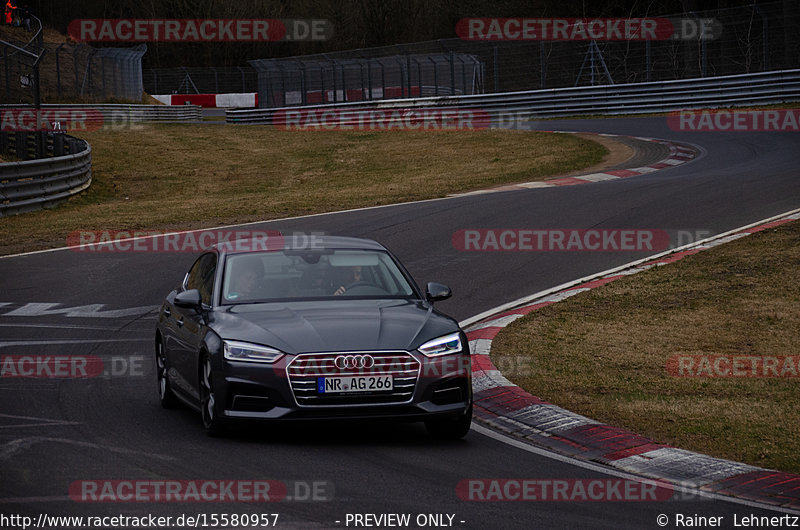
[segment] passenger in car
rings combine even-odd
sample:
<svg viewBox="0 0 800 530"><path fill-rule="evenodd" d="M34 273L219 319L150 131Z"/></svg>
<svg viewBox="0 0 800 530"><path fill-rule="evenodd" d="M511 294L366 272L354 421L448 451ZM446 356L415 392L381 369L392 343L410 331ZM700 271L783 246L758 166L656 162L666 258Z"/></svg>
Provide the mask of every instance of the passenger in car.
<svg viewBox="0 0 800 530"><path fill-rule="evenodd" d="M234 263L235 268L234 272L231 276L232 282L231 289L225 297L231 300L238 299L252 299L257 298L258 291L263 279L264 274L263 263L258 257L252 256L238 258Z"/></svg>

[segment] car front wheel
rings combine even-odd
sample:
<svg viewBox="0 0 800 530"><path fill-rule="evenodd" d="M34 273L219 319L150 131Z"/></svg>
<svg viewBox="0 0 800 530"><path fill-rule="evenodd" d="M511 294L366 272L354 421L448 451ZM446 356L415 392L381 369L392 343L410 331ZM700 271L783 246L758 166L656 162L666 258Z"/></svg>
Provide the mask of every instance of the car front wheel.
<svg viewBox="0 0 800 530"><path fill-rule="evenodd" d="M201 358L200 390L201 408L202 419L204 428L209 436L219 436L223 434L226 426L224 420L218 415L216 397L214 390L213 372L210 358L208 354L204 354Z"/></svg>
<svg viewBox="0 0 800 530"><path fill-rule="evenodd" d="M174 408L177 404L177 399L171 388L168 376L168 368L163 339L158 336L156 344L156 365L159 399L162 407L167 409Z"/></svg>

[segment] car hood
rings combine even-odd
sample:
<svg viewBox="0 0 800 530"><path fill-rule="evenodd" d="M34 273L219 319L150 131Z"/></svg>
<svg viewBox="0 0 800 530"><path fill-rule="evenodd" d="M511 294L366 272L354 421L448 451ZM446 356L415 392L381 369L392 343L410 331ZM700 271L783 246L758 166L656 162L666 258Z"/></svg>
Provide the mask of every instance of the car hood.
<svg viewBox="0 0 800 530"><path fill-rule="evenodd" d="M426 341L459 330L457 323L419 301L401 300L340 300L334 301L311 301L236 305L215 311L209 326L223 339L233 339L271 346L287 353L338 351L387 350L410 350L416 348Z"/></svg>

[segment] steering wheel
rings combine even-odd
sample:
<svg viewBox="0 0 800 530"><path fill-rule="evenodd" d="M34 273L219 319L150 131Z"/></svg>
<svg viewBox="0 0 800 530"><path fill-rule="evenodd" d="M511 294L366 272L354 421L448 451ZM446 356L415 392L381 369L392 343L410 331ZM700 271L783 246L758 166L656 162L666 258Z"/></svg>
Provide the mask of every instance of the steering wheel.
<svg viewBox="0 0 800 530"><path fill-rule="evenodd" d="M345 290L349 291L351 289L355 287L364 286L375 286L372 283L364 280L359 280L354 282L353 282L345 286Z"/></svg>
<svg viewBox="0 0 800 530"><path fill-rule="evenodd" d="M374 295L387 294L386 290L368 281L360 280L345 286L345 293L368 295Z"/></svg>

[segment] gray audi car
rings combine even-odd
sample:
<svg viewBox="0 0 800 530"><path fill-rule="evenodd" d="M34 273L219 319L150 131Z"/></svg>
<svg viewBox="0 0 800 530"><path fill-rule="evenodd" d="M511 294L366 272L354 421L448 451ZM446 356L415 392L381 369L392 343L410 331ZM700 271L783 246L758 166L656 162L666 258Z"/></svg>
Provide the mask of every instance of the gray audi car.
<svg viewBox="0 0 800 530"><path fill-rule="evenodd" d="M431 281L422 292L405 269L389 251L375 241L316 235L313 239L288 237L268 248L255 239L214 246L196 259L179 287L168 295L159 310L155 339L158 387L161 404L168 408L180 402L200 411L204 428L210 435L220 435L231 422L249 420L377 419L382 418L424 422L430 434L445 438L461 438L469 431L472 415L471 361L466 337L455 320L435 310L433 303L451 296L450 288Z"/></svg>

